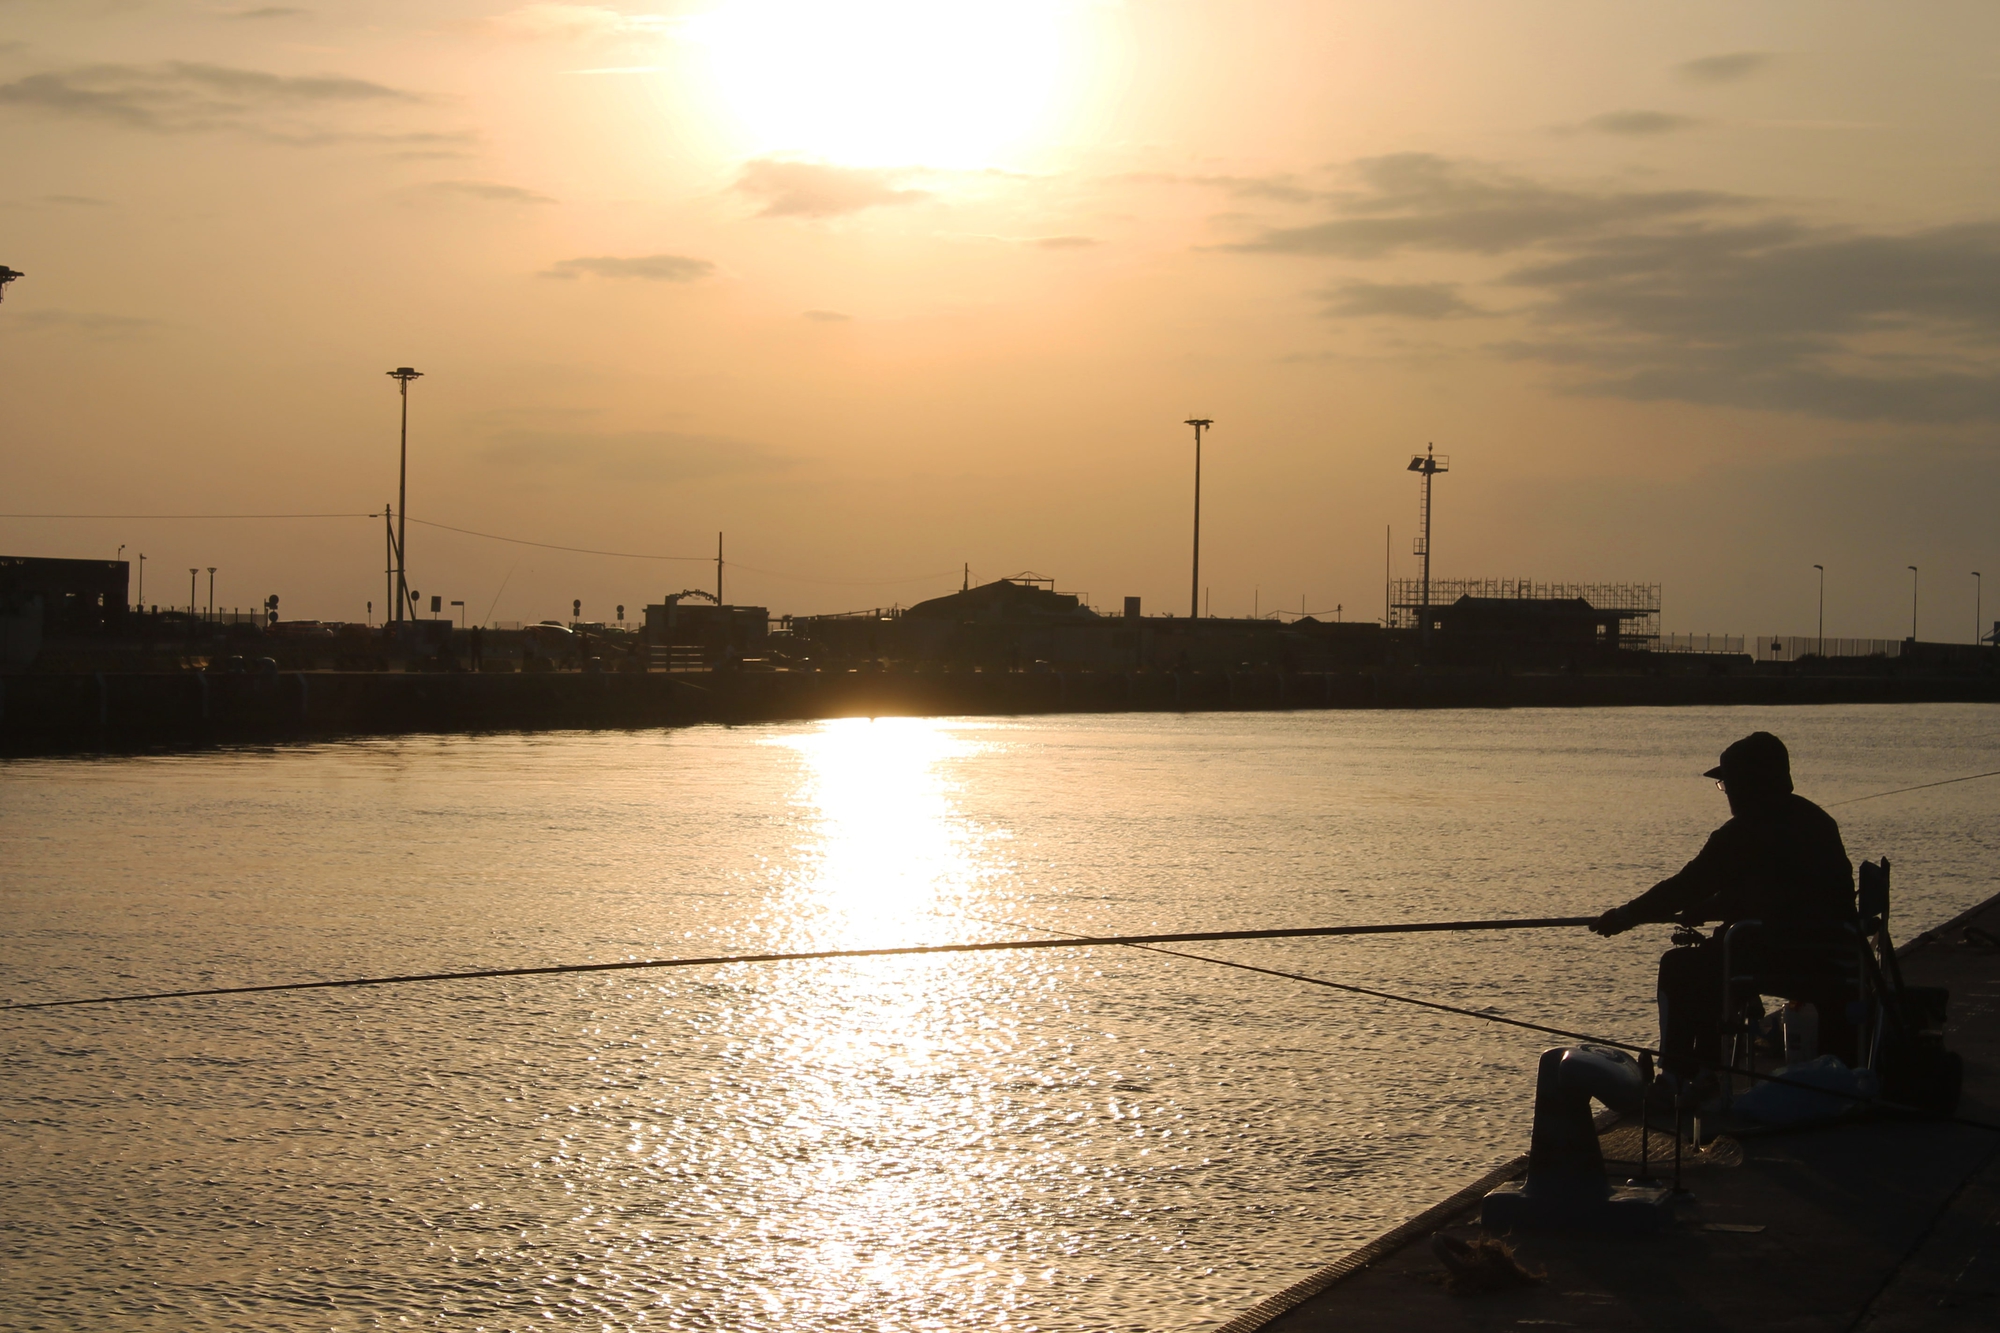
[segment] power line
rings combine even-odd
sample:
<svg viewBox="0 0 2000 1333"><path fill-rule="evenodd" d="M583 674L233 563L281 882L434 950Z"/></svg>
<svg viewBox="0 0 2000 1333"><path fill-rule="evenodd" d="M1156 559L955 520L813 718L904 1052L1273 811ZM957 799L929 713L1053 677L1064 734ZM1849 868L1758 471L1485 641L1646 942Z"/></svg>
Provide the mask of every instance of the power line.
<svg viewBox="0 0 2000 1333"><path fill-rule="evenodd" d="M300 513L278 514L70 514L0 513L0 519L101 520L197 520L374 518L380 517L379 513Z"/></svg>

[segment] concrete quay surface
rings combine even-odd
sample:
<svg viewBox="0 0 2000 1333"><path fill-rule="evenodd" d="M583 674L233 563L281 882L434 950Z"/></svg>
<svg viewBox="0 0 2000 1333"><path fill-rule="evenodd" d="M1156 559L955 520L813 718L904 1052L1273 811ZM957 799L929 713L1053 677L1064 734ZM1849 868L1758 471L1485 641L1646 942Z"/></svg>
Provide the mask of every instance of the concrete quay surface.
<svg viewBox="0 0 2000 1333"><path fill-rule="evenodd" d="M1479 1236L1478 1201L1486 1190L1525 1171L1524 1157L1222 1326L1225 1333L1389 1333L1496 1333L1500 1330L1781 1330L1802 1333L1989 1333L2000 1328L2000 1133L1961 1124L1874 1118L1835 1126L1720 1140L1688 1160L1673 1219L1660 1234L1645 1240L1549 1233L1508 1236L1521 1262L1546 1278L1532 1285L1478 1295L1451 1295L1431 1239L1440 1233L1467 1241ZM1900 949L1909 983L1951 988L1947 1044L1965 1058L1965 1087L1960 1116L2000 1124L2000 896ZM1614 1181L1637 1170L1638 1127L1603 1117L1600 1138ZM1672 1150L1671 1135L1654 1134L1650 1148L1656 1176Z"/></svg>
<svg viewBox="0 0 2000 1333"><path fill-rule="evenodd" d="M525 673L287 671L24 674L0 675L0 747L37 750L170 746L371 734L652 727L707 722L735 723L859 716L948 716L1087 712L1337 708L1480 708L1951 702L2000 702L2000 676L1507 675L1409 671L1308 673L1247 669L1238 671L827 672Z"/></svg>

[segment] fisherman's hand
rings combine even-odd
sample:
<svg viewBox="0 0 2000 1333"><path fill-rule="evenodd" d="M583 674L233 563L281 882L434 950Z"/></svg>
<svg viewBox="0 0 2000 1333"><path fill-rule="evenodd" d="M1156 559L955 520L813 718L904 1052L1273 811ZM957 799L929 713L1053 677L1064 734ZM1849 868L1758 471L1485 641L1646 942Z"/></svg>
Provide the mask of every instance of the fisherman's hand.
<svg viewBox="0 0 2000 1333"><path fill-rule="evenodd" d="M1624 907L1609 909L1587 927L1593 932L1604 937L1616 936L1632 928L1636 923Z"/></svg>

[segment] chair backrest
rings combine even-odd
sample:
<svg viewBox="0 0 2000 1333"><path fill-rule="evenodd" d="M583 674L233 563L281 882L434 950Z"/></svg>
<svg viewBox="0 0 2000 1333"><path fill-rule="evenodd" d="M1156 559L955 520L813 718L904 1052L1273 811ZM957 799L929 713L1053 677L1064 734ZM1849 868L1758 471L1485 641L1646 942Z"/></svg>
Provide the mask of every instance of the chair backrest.
<svg viewBox="0 0 2000 1333"><path fill-rule="evenodd" d="M1890 907L1891 866L1888 858L1884 857L1878 862L1863 861L1859 867L1858 884L1858 913L1865 933L1872 934L1887 924Z"/></svg>

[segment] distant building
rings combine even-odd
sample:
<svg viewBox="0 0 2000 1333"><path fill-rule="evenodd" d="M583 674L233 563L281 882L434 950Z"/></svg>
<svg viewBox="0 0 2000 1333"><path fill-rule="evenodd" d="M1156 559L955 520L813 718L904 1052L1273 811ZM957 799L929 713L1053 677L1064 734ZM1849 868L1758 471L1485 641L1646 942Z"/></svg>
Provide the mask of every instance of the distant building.
<svg viewBox="0 0 2000 1333"><path fill-rule="evenodd" d="M50 637L86 636L122 630L128 611L129 562L0 556L0 614L16 617L38 614L42 633Z"/></svg>
<svg viewBox="0 0 2000 1333"><path fill-rule="evenodd" d="M670 667L711 668L763 654L767 647L770 622L769 608L758 606L717 605L707 593L686 591L644 608L644 636L655 664Z"/></svg>
<svg viewBox="0 0 2000 1333"><path fill-rule="evenodd" d="M1640 584L1547 584L1524 580L1431 580L1427 605L1420 580L1402 578L1393 585L1391 624L1398 628L1428 631L1440 641L1465 650L1485 650L1513 655L1520 652L1647 649L1658 639L1659 585Z"/></svg>

